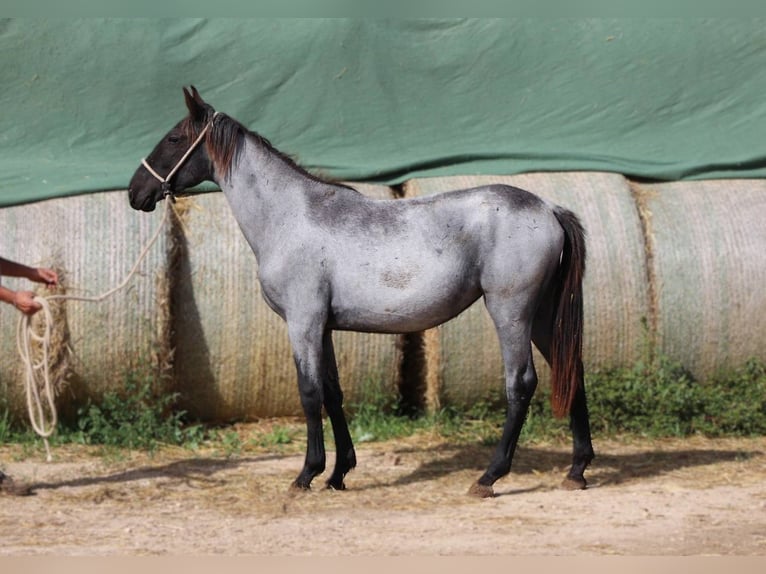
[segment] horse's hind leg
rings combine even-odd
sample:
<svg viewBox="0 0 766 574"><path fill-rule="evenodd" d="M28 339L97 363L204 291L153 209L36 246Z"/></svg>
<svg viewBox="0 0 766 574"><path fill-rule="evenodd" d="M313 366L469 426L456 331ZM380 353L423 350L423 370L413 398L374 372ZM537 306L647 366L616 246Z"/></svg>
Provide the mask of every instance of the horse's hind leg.
<svg viewBox="0 0 766 574"><path fill-rule="evenodd" d="M503 302L495 303L490 296L485 296L485 302L495 324L499 339L504 363L507 401L507 413L502 436L487 470L469 490L470 494L481 497L490 497L494 495L492 486L496 480L510 472L512 460L531 399L537 386L537 376L532 358L529 321L524 318L527 312L520 312L509 305L503 306Z"/></svg>
<svg viewBox="0 0 766 574"><path fill-rule="evenodd" d="M573 490L586 488L587 483L584 477L584 472L595 456L593 451L583 374L582 363L578 370L579 382L570 413L570 427L573 439L573 447L572 464L568 473L562 484L562 488ZM546 360L550 363L550 343L552 319L551 314L552 304L545 302L541 307L541 311L535 319L533 330L533 342Z"/></svg>
<svg viewBox="0 0 766 574"><path fill-rule="evenodd" d="M587 485L584 475L585 470L595 456L592 445L585 390L582 378L582 366L580 366L579 373L581 380L575 395L570 414L570 426L573 437L573 454L572 465L566 477L562 483L562 487L571 490L584 489Z"/></svg>
<svg viewBox="0 0 766 574"><path fill-rule="evenodd" d="M344 479L345 475L356 466L356 459L355 452L343 409L343 395L340 385L333 345L331 331L326 330L323 340L323 352L327 374L323 381L324 397L324 405L331 422L336 446L336 459L333 473L326 483L328 488L339 490L345 490Z"/></svg>

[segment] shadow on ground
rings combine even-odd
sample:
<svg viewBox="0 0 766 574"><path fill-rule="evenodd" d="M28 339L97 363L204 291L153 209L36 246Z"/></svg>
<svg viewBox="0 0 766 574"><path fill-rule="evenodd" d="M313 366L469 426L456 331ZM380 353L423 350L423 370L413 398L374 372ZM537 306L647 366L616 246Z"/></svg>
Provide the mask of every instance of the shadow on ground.
<svg viewBox="0 0 766 574"><path fill-rule="evenodd" d="M683 469L750 459L765 454L757 451L708 448L704 449L653 450L625 454L599 453L586 475L592 485L612 485L634 480L659 476ZM262 456L222 459L218 458L190 458L156 466L143 466L107 475L31 484L32 491L53 490L61 488L126 483L150 479L169 478L185 481L207 482L212 486L218 483L225 484L224 479L215 477L220 473L248 465L265 464L295 455L266 455ZM492 454L492 447L473 444L460 446L446 445L425 448L409 447L394 450L401 456L414 456L425 461L412 471L389 483L384 481L362 487L360 489L374 489L389 486L399 486L436 480L456 472L470 470L480 473L484 470ZM519 447L514 460L511 474L522 475L536 473L567 473L571 451L559 448ZM365 464L375 463L375 457L370 457ZM301 470L297 462L295 472ZM328 459L328 468L333 461Z"/></svg>
<svg viewBox="0 0 766 574"><path fill-rule="evenodd" d="M598 477L591 484L618 484L631 480L659 476L686 468L703 466L748 459L765 454L761 452L724 449L687 449L670 451L662 450L648 451L626 454L598 453L586 474ZM492 448L469 445L461 448L449 447L435 450L435 455L440 450L452 451L446 456L437 456L430 461L424 463L411 473L398 479L395 484L402 485L435 479L462 470L475 470L478 474L484 471L492 456ZM565 475L571 461L571 451L557 449L520 447L514 458L511 473L519 475L534 473L559 472Z"/></svg>
<svg viewBox="0 0 766 574"><path fill-rule="evenodd" d="M224 483L224 481L216 479L216 474L223 471L236 469L242 466L283 459L284 455L266 455L266 456L224 459L208 458L193 458L176 461L164 465L154 466L143 466L102 476L85 477L54 482L41 482L30 485L32 492L43 490L52 490L68 487L85 487L97 485L120 484L149 479L170 478L185 481L208 482L212 485L217 482Z"/></svg>

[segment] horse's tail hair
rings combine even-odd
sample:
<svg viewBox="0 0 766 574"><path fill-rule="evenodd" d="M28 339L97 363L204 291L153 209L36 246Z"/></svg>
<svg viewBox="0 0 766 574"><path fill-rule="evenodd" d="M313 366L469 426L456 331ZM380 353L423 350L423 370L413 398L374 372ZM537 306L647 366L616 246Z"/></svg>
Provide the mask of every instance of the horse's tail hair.
<svg viewBox="0 0 766 574"><path fill-rule="evenodd" d="M583 293L582 284L585 271L586 250L585 241L585 232L577 216L570 211L556 206L554 213L564 231L565 239L560 265L556 279L554 304L557 305L552 327L551 348L551 384L552 390L551 403L554 416L562 417L569 413L576 393L583 380L582 349L583 337Z"/></svg>

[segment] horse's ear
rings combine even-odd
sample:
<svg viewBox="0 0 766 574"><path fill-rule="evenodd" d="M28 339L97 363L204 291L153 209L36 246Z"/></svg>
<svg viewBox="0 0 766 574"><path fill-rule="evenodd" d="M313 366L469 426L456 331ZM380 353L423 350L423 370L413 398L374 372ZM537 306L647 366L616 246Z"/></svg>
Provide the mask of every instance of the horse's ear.
<svg viewBox="0 0 766 574"><path fill-rule="evenodd" d="M193 120L204 120L205 116L205 103L202 99L194 86L191 86L191 93L184 87L183 89L186 105L190 115Z"/></svg>
<svg viewBox="0 0 766 574"><path fill-rule="evenodd" d="M202 98L194 85L191 85L190 87L194 98L199 104L204 106L206 104Z"/></svg>

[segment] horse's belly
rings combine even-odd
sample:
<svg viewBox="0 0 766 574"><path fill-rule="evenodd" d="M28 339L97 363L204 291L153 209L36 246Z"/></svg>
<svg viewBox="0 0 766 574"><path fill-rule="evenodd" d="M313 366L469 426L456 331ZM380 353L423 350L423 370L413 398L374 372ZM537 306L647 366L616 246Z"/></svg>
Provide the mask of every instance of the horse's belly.
<svg viewBox="0 0 766 574"><path fill-rule="evenodd" d="M401 333L419 331L441 324L454 317L464 310L480 296L481 292L477 285L470 283L452 284L418 284L405 286L405 277L389 277L390 284L369 288L363 293L334 294L332 308L331 326L335 329L387 333Z"/></svg>

